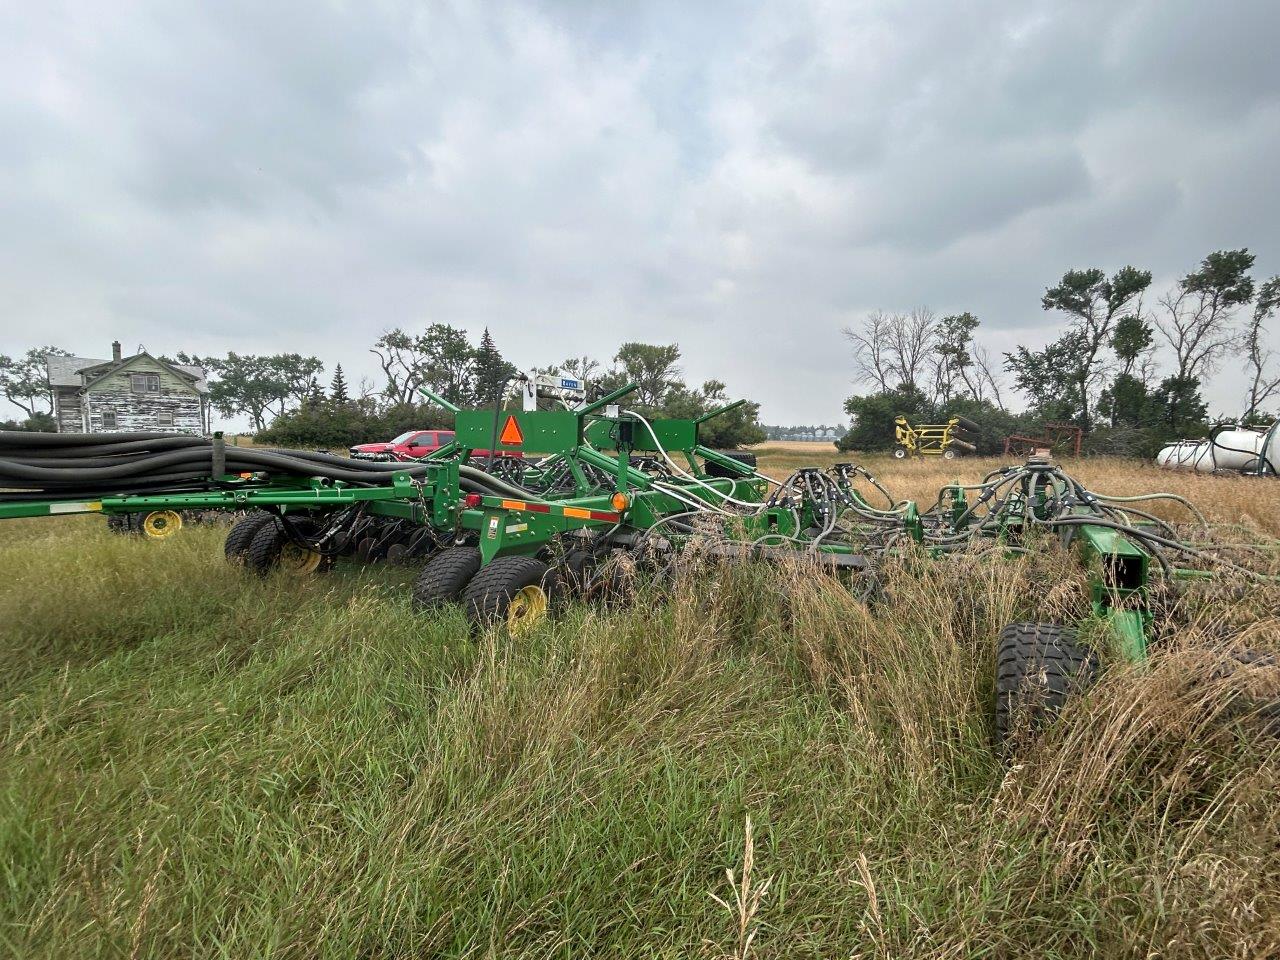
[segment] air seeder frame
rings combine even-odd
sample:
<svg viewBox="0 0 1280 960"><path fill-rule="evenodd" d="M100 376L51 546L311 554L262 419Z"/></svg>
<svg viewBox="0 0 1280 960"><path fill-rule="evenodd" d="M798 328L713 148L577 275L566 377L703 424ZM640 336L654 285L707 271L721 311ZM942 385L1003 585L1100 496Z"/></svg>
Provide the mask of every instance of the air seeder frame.
<svg viewBox="0 0 1280 960"><path fill-rule="evenodd" d="M980 484L949 483L928 510L895 499L864 469L852 464L798 470L781 483L761 475L749 464L700 443L699 426L737 406L731 403L696 420L649 420L616 404L635 388L631 385L572 411L462 410L427 392L455 415L455 441L419 462L359 476L335 466L335 458L321 456L331 477L309 475L303 451L276 461L294 469L228 473L227 449L219 435L209 447L210 473L200 488L91 496L0 496L0 519L97 511L112 516L186 510L249 511L227 536L227 556L263 572L273 565L303 573L325 569L336 556L353 552L354 533L378 522L411 529L415 551L392 559L428 556L413 589L418 605L461 600L474 626L502 624L515 636L544 620L563 596L623 555L665 570L688 549L713 557L803 561L845 580L865 598L874 597L880 560L898 552L941 558L987 540L1009 554L1034 549L1037 533L1052 533L1077 550L1088 571L1090 622L1105 625L1121 657L1140 662L1148 656L1154 617L1152 598L1153 562L1168 579L1204 579L1224 564L1259 580L1276 580L1180 541L1172 525L1136 507L1134 502L1167 496L1109 497L1091 492L1045 459L993 471ZM997 639L995 729L1002 745L1012 741L1016 705L1028 699L1039 717L1055 713L1069 693L1090 683L1099 663L1093 650L1078 643L1073 625L1013 623ZM499 457L504 472L518 464L519 485L467 463L478 450L540 455L539 459ZM863 482L879 490L888 505L874 507L856 485ZM1199 560L1199 567L1174 564L1171 555Z"/></svg>

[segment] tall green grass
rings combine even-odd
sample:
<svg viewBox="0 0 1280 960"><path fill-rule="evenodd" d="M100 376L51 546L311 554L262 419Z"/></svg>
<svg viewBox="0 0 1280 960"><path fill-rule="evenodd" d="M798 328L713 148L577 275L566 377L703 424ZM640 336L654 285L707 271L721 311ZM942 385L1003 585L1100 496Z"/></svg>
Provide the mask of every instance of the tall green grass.
<svg viewBox="0 0 1280 960"><path fill-rule="evenodd" d="M1280 649L1274 592L1242 604L1214 598L1179 611L1189 622L1147 670L1118 667L1012 766L989 748L993 637L1007 620L1081 610L1080 580L1063 556L906 564L886 575L887 597L870 609L810 571L749 567L701 570L623 610L580 607L520 643L497 634L471 639L459 614L419 615L406 602L411 570L345 568L310 581L256 580L222 563L219 529L192 529L160 545L110 536L96 523L16 523L0 551L0 950L19 957L677 957L1266 956L1280 953L1280 815L1274 802L1280 753L1236 710L1212 661L1226 617L1254 648Z"/></svg>

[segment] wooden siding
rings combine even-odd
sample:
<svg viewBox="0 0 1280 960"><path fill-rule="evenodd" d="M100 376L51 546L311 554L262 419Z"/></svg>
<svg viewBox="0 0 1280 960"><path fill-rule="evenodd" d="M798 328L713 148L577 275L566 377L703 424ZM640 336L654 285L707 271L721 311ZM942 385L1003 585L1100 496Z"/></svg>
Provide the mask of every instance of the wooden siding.
<svg viewBox="0 0 1280 960"><path fill-rule="evenodd" d="M75 388L61 387L55 389L55 415L58 432L82 432L83 428L81 417L81 401Z"/></svg>
<svg viewBox="0 0 1280 960"><path fill-rule="evenodd" d="M83 401L88 411L88 433L145 431L188 433L204 433L202 398L190 383L148 357L140 357L125 366L100 377L84 389ZM159 375L159 392L134 392L131 376L143 373ZM103 425L103 413L115 413L115 426L108 428ZM77 413L75 427L62 427L63 417L59 417L60 429L83 430ZM173 423L160 423L161 414L171 414Z"/></svg>

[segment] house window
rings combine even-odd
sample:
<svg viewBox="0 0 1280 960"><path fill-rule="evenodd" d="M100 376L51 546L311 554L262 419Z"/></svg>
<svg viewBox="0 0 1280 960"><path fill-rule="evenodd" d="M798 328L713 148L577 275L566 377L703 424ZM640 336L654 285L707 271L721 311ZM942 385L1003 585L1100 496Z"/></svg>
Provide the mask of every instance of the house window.
<svg viewBox="0 0 1280 960"><path fill-rule="evenodd" d="M158 373L139 373L137 374L131 374L132 390L135 393L156 393L160 391L160 378Z"/></svg>
<svg viewBox="0 0 1280 960"><path fill-rule="evenodd" d="M161 411L156 414L156 424L159 426L174 426L174 415L172 411Z"/></svg>
<svg viewBox="0 0 1280 960"><path fill-rule="evenodd" d="M117 430L117 417L115 411L107 411L102 413L101 417L102 427L103 430Z"/></svg>

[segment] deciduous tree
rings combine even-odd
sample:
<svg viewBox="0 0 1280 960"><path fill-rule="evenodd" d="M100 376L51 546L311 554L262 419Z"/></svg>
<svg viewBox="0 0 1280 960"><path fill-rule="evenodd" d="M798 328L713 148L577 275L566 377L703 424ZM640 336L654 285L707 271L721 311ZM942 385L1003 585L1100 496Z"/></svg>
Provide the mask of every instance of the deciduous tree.
<svg viewBox="0 0 1280 960"><path fill-rule="evenodd" d="M623 381L637 383L634 401L637 405L651 409L659 407L663 404L670 389L679 382L680 370L678 363L681 354L678 344L659 345L636 342L628 342L621 345L613 360Z"/></svg>
<svg viewBox="0 0 1280 960"><path fill-rule="evenodd" d="M268 355L245 355L229 352L225 358L211 357L203 359L180 354L179 361L203 366L216 377L210 380L210 404L225 416L243 415L249 418L256 430L263 429L269 416L278 417L307 398L317 375L323 370L323 364L318 358L292 354Z"/></svg>
<svg viewBox="0 0 1280 960"><path fill-rule="evenodd" d="M422 362L421 382L445 399L460 406L471 405L476 399L474 376L477 354L465 331L446 324L435 323L429 326L417 342ZM418 398L410 395L409 402Z"/></svg>
<svg viewBox="0 0 1280 960"><path fill-rule="evenodd" d="M1213 252L1202 261L1199 269L1185 276L1176 287L1160 298L1161 313L1156 317L1156 328L1173 350L1177 365L1174 377L1183 384L1206 377L1211 374L1217 362L1236 339L1230 327L1236 309L1253 298L1254 283L1249 274L1255 259L1254 255L1244 249Z"/></svg>
<svg viewBox="0 0 1280 960"><path fill-rule="evenodd" d="M1269 367L1273 352L1265 344L1265 325L1280 304L1280 276L1273 276L1259 288L1253 311L1242 337L1242 345L1245 355L1249 380L1244 417L1246 423L1258 414L1262 405L1280 392L1280 376L1273 373Z"/></svg>
<svg viewBox="0 0 1280 960"><path fill-rule="evenodd" d="M1058 284L1047 289L1042 299L1042 309L1063 312L1072 318L1070 333L1056 342L1060 345L1069 345L1077 352L1070 356L1059 353L1059 360L1070 365L1066 374L1073 382L1073 403L1077 408L1080 425L1087 431L1092 427L1091 408L1092 396L1103 374L1102 350L1109 344L1114 323L1150 285L1151 273L1126 265L1109 278L1098 268L1067 271Z"/></svg>
<svg viewBox="0 0 1280 960"><path fill-rule="evenodd" d="M918 307L904 313L888 313L876 311L868 315L859 327L846 327L843 332L853 348L856 369L860 380L873 382L881 393L903 384L908 384L918 389L927 389L932 386L923 382L930 369L930 358L936 334L935 314L926 307Z"/></svg>
<svg viewBox="0 0 1280 960"><path fill-rule="evenodd" d="M979 319L969 312L963 314L946 316L936 323L933 339L934 401L947 405L961 390L973 399L982 399L973 367L973 333L979 325Z"/></svg>
<svg viewBox="0 0 1280 960"><path fill-rule="evenodd" d="M51 411L53 406L53 397L48 375L47 360L49 356L68 356L67 352L57 347L45 346L28 349L23 356L15 357L0 355L0 392L9 402L23 411L29 418Z"/></svg>
<svg viewBox="0 0 1280 960"><path fill-rule="evenodd" d="M1081 361L1087 350L1082 332L1074 326L1060 338L1037 352L1019 344L1013 353L1005 353L1006 365L1014 377L1014 386L1028 396L1032 410L1043 419L1056 420L1083 420L1085 407L1084 391L1090 378L1081 372Z"/></svg>

